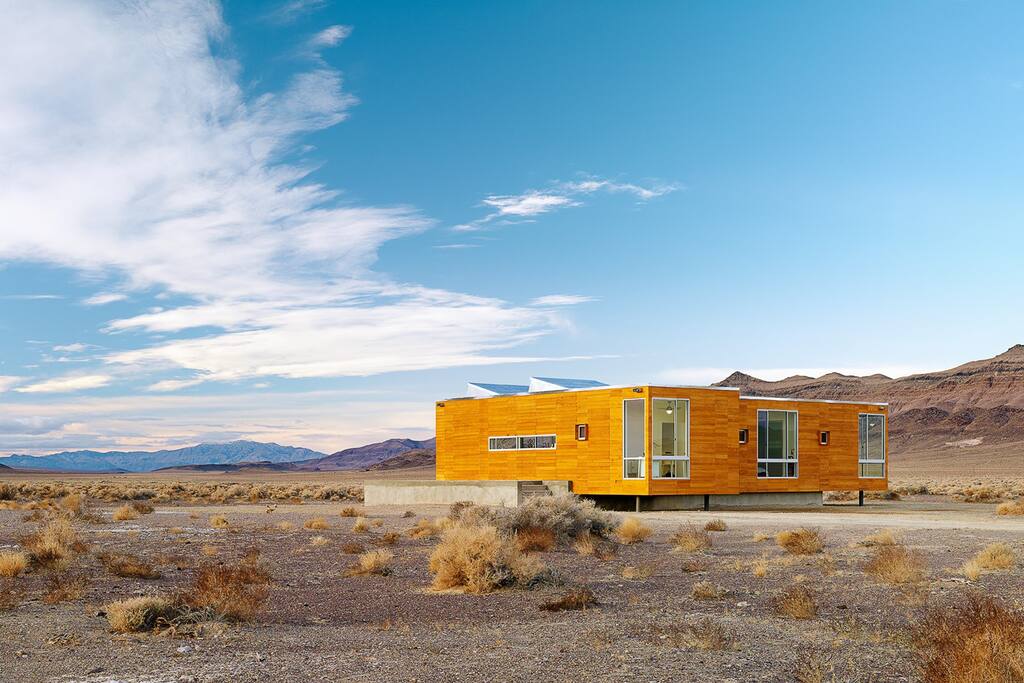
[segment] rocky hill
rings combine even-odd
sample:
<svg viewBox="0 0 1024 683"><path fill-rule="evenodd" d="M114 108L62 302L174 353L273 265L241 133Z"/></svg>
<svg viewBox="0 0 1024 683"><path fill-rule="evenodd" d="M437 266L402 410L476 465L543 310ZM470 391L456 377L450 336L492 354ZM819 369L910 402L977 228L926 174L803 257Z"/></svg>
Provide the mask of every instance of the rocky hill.
<svg viewBox="0 0 1024 683"><path fill-rule="evenodd" d="M395 438L363 446L345 449L324 457L311 460L294 463L296 469L307 471L327 471L365 469L413 450L421 450L433 453L435 449L435 438L420 441L411 439Z"/></svg>
<svg viewBox="0 0 1024 683"><path fill-rule="evenodd" d="M737 371L715 385L739 387L745 394L840 400L885 401L890 403L890 446L894 471L904 466L918 466L939 469L955 467L954 458L966 459L962 466L975 473L994 468L1024 471L1024 345L1017 345L992 358L969 362L947 370L895 378L878 375L860 377L831 373L816 378L796 376L777 381L765 381Z"/></svg>

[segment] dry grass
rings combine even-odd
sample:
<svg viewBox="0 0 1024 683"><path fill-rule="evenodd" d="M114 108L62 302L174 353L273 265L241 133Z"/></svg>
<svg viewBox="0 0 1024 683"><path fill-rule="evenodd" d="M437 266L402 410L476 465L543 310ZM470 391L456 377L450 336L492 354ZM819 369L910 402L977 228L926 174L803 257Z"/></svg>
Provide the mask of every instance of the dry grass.
<svg viewBox="0 0 1024 683"><path fill-rule="evenodd" d="M515 541L520 551L525 552L545 552L550 550L556 545L556 538L555 534L551 529L540 527L528 527L515 532Z"/></svg>
<svg viewBox="0 0 1024 683"><path fill-rule="evenodd" d="M588 532L602 538L607 537L617 525L617 517L596 507L593 501L583 499L571 494L553 496L541 496L529 498L520 507L501 510L496 510L474 506L462 506L454 520L494 526L504 533L514 533L527 528L544 528L553 532L558 544L571 544L581 533Z"/></svg>
<svg viewBox="0 0 1024 683"><path fill-rule="evenodd" d="M341 546L342 552L346 554L359 554L365 551L365 546L361 543L354 541L348 541Z"/></svg>
<svg viewBox="0 0 1024 683"><path fill-rule="evenodd" d="M201 552L204 556L209 557L214 557L218 555L221 549L217 546L209 545L203 545L201 548Z"/></svg>
<svg viewBox="0 0 1024 683"><path fill-rule="evenodd" d="M131 505L125 504L114 510L112 517L114 521L128 521L137 519L140 517L140 513L134 509Z"/></svg>
<svg viewBox="0 0 1024 683"><path fill-rule="evenodd" d="M704 526L704 531L715 532L726 531L728 527L725 521L719 518L717 518L708 521Z"/></svg>
<svg viewBox="0 0 1024 683"><path fill-rule="evenodd" d="M214 528L226 529L231 527L230 523L227 518L222 515L211 515L209 519L210 526Z"/></svg>
<svg viewBox="0 0 1024 683"><path fill-rule="evenodd" d="M256 563L243 563L235 566L227 565L207 566L200 569L193 584L182 596L183 602L193 609L205 610L220 619L231 621L248 621L253 619L268 597L271 578L268 572Z"/></svg>
<svg viewBox="0 0 1024 683"><path fill-rule="evenodd" d="M125 578L158 579L162 575L153 566L137 557L128 554L112 553L104 553L99 556L100 561L111 574Z"/></svg>
<svg viewBox="0 0 1024 683"><path fill-rule="evenodd" d="M303 525L306 530L325 530L331 527L323 517L317 517L306 520Z"/></svg>
<svg viewBox="0 0 1024 683"><path fill-rule="evenodd" d="M275 524L275 528L283 532L289 532L295 530L296 526L291 522L287 521L283 521Z"/></svg>
<svg viewBox="0 0 1024 683"><path fill-rule="evenodd" d="M619 541L624 544L633 544L642 542L652 535L652 530L639 519L634 517L628 517L616 528L615 533Z"/></svg>
<svg viewBox="0 0 1024 683"><path fill-rule="evenodd" d="M161 596L143 596L117 601L106 605L104 609L110 630L117 633L126 633L150 631L162 623L170 623L179 615L179 609L169 600Z"/></svg>
<svg viewBox="0 0 1024 683"><path fill-rule="evenodd" d="M709 581L699 581L694 584L691 591L691 597L697 600L715 600L723 598L726 593L724 587L716 585Z"/></svg>
<svg viewBox="0 0 1024 683"><path fill-rule="evenodd" d="M356 508L352 507L346 507L341 510L339 514L341 517L352 518L359 516Z"/></svg>
<svg viewBox="0 0 1024 683"><path fill-rule="evenodd" d="M933 610L914 630L914 640L918 654L920 679L924 683L992 683L1024 680L1024 617L989 598L971 594L966 602L957 609Z"/></svg>
<svg viewBox="0 0 1024 683"><path fill-rule="evenodd" d="M623 568L620 575L625 579L630 580L643 580L648 578L654 574L656 570L656 566L649 563L637 566L630 565Z"/></svg>
<svg viewBox="0 0 1024 683"><path fill-rule="evenodd" d="M1011 547L1004 543L996 543L988 546L963 565L962 570L965 576L975 582L980 576L983 570L996 570L1012 568L1016 562L1015 554Z"/></svg>
<svg viewBox="0 0 1024 683"><path fill-rule="evenodd" d="M134 501L129 504L138 514L143 515L152 514L155 510L154 506L148 503L141 501Z"/></svg>
<svg viewBox="0 0 1024 683"><path fill-rule="evenodd" d="M998 505L996 511L998 515L1013 516L1024 515L1024 499L1020 499L1010 502L1005 502Z"/></svg>
<svg viewBox="0 0 1024 683"><path fill-rule="evenodd" d="M51 571L48 576L46 592L43 596L42 601L49 605L77 600L83 596L89 584L88 578L82 574L72 574L62 571Z"/></svg>
<svg viewBox="0 0 1024 683"><path fill-rule="evenodd" d="M16 585L14 580L8 578L0 581L0 613L12 611L16 609L20 604L24 594L22 590Z"/></svg>
<svg viewBox="0 0 1024 683"><path fill-rule="evenodd" d="M23 552L17 551L0 551L0 577L12 578L17 576L23 572L29 565L29 556Z"/></svg>
<svg viewBox="0 0 1024 683"><path fill-rule="evenodd" d="M379 545L388 546L397 544L402 536L396 532L386 532L374 541Z"/></svg>
<svg viewBox="0 0 1024 683"><path fill-rule="evenodd" d="M365 517L358 517L354 523L351 530L355 533L366 533L371 529Z"/></svg>
<svg viewBox="0 0 1024 683"><path fill-rule="evenodd" d="M797 683L836 683L840 680L836 676L835 668L831 654L817 651L810 651L801 653L793 673L793 680Z"/></svg>
<svg viewBox="0 0 1024 683"><path fill-rule="evenodd" d="M696 649L708 651L722 651L734 649L736 645L734 640L722 625L709 619L705 618L695 624L674 624L666 626L656 627L654 633L656 643L669 647Z"/></svg>
<svg viewBox="0 0 1024 683"><path fill-rule="evenodd" d="M16 484L5 484L0 501L31 500L55 500L75 495L91 500L104 501L110 503L139 502L144 505L171 503L177 501L195 504L200 503L224 504L230 502L250 502L255 500L301 502L305 500L334 501L359 501L362 497L362 486L341 482L323 484L301 483L285 483L272 485L262 481L249 483L160 479L145 481L134 479L116 481L106 477L95 479L79 479L67 481L47 477L42 479L22 481Z"/></svg>
<svg viewBox="0 0 1024 683"><path fill-rule="evenodd" d="M824 546L824 539L816 529L806 528L801 528L794 530L786 530L778 533L775 538L776 544L787 552L796 555L809 555L821 552Z"/></svg>
<svg viewBox="0 0 1024 683"><path fill-rule="evenodd" d="M925 579L925 562L923 556L917 551L909 550L901 545L878 546L873 556L865 566L865 572L882 582L895 585L919 583Z"/></svg>
<svg viewBox="0 0 1024 683"><path fill-rule="evenodd" d="M330 542L329 538L319 535L310 538L310 545L317 547L322 547L328 545Z"/></svg>
<svg viewBox="0 0 1024 683"><path fill-rule="evenodd" d="M860 540L856 545L864 547L872 547L888 545L894 545L898 543L895 533L892 529L883 529Z"/></svg>
<svg viewBox="0 0 1024 683"><path fill-rule="evenodd" d="M493 526L474 526L459 523L444 531L440 542L431 555L428 567L434 576L432 585L435 590L460 589L473 593L487 593L504 586L529 586L542 574L543 565L535 556L525 555L519 550L511 536L501 533Z"/></svg>
<svg viewBox="0 0 1024 683"><path fill-rule="evenodd" d="M357 563L348 568L345 572L345 576L355 576L372 575L385 576L391 573L390 563L395 554L388 550L382 549L376 549L364 553L359 556Z"/></svg>
<svg viewBox="0 0 1024 683"><path fill-rule="evenodd" d="M596 606L598 602L594 593L589 587L581 586L572 589L556 599L544 602L539 607L541 610L555 612L571 610L584 610Z"/></svg>
<svg viewBox="0 0 1024 683"><path fill-rule="evenodd" d="M706 531L697 527L691 523L682 527L671 537L670 541L673 546L673 550L677 552L695 552L705 550L712 547L712 540L710 534Z"/></svg>
<svg viewBox="0 0 1024 683"><path fill-rule="evenodd" d="M807 588L801 585L793 585L775 598L772 604L773 610L778 614L795 619L812 619L816 617L818 612L817 605L813 595Z"/></svg>
<svg viewBox="0 0 1024 683"><path fill-rule="evenodd" d="M409 529L407 533L413 538L417 539L422 538L426 538L438 535L442 530L444 525L437 520L433 521L426 519L420 519L413 528Z"/></svg>
<svg viewBox="0 0 1024 683"><path fill-rule="evenodd" d="M685 573L694 573L704 571L705 568L703 564L700 560L691 558L684 561L681 566L681 571Z"/></svg>
<svg viewBox="0 0 1024 683"><path fill-rule="evenodd" d="M753 541L757 543L761 543L766 542L772 540L773 537L769 534L762 533L758 533L753 536Z"/></svg>
<svg viewBox="0 0 1024 683"><path fill-rule="evenodd" d="M607 560L613 558L617 553L618 546L612 542L607 541L595 536L590 531L585 531L578 536L573 543L573 547L578 554L585 556L593 556L601 560Z"/></svg>
<svg viewBox="0 0 1024 683"><path fill-rule="evenodd" d="M30 564L34 566L56 571L66 569L73 555L84 552L85 547L71 523L66 518L56 518L51 520L35 533L20 538L19 543L28 553Z"/></svg>

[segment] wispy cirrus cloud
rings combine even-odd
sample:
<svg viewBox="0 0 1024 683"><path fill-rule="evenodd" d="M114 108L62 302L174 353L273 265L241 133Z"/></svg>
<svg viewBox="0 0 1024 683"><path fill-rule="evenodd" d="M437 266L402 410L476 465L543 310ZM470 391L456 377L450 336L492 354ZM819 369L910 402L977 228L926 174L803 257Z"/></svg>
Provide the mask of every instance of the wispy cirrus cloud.
<svg viewBox="0 0 1024 683"><path fill-rule="evenodd" d="M79 375L32 380L15 388L25 394L94 389L121 379L153 376L152 391L171 391L200 383L267 377L346 377L388 372L534 360L508 351L563 327L559 312L401 282L374 270L378 250L384 243L423 231L434 223L413 207L357 205L343 201L338 190L310 181L301 136L341 123L357 99L344 90L341 73L324 65L295 75L280 92L250 92L238 82L239 65L215 55L228 33L217 4L206 0L136 2L130 6L29 3L15 5L0 26L0 60L13 67L0 72L0 166L8 170L0 187L0 259L40 262L118 278L120 292L94 295L85 301L97 306L143 290L176 303L106 323L106 332L134 332L129 348L105 355L101 365ZM328 27L316 39L322 47L340 43L347 27ZM493 199L492 208L513 215L527 205ZM562 188L577 198L598 189Z"/></svg>
<svg viewBox="0 0 1024 683"><path fill-rule="evenodd" d="M316 33L306 44L312 49L320 49L337 46L339 44L350 35L352 31L352 27L343 25L333 25Z"/></svg>
<svg viewBox="0 0 1024 683"><path fill-rule="evenodd" d="M127 300L128 296L122 293L104 292L102 293L98 293L83 300L81 303L87 306L100 306L121 301Z"/></svg>
<svg viewBox="0 0 1024 683"><path fill-rule="evenodd" d="M326 0L288 0L267 14L265 18L274 23L285 24L289 24L294 22L303 16L309 14L326 6Z"/></svg>
<svg viewBox="0 0 1024 683"><path fill-rule="evenodd" d="M536 298L531 301L531 304L535 306L569 306L596 301L596 298L582 295L564 294L557 294L555 295L548 295Z"/></svg>
<svg viewBox="0 0 1024 683"><path fill-rule="evenodd" d="M18 384L24 381L24 378L16 376L0 375L0 393L4 392L9 390Z"/></svg>
<svg viewBox="0 0 1024 683"><path fill-rule="evenodd" d="M672 183L656 183L647 186L588 176L581 180L566 182L555 182L543 189L531 189L519 194L505 195L491 195L481 200L481 205L492 210L479 219L453 226L455 232L471 232L484 229L486 225L500 219L514 220L519 219L531 220L540 215L566 208L581 206L587 196L597 193L622 194L631 195L639 201L647 201L680 189L680 185Z"/></svg>

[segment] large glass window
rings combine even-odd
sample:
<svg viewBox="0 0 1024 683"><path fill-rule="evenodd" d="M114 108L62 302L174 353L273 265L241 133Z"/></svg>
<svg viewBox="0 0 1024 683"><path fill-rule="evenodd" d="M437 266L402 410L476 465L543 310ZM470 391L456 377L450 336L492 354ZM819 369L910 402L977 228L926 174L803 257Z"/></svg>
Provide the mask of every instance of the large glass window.
<svg viewBox="0 0 1024 683"><path fill-rule="evenodd" d="M858 456L859 464L859 477L864 478L881 478L885 476L885 416L880 414L859 414L859 439Z"/></svg>
<svg viewBox="0 0 1024 683"><path fill-rule="evenodd" d="M654 398L652 402L652 465L654 478L676 478L687 479L690 475L689 444L689 401L685 399L662 399Z"/></svg>
<svg viewBox="0 0 1024 683"><path fill-rule="evenodd" d="M625 399L623 403L623 478L628 479L644 479L645 445L645 399Z"/></svg>
<svg viewBox="0 0 1024 683"><path fill-rule="evenodd" d="M758 478L796 478L798 474L798 411L776 410L758 410L757 448L758 449L757 474Z"/></svg>

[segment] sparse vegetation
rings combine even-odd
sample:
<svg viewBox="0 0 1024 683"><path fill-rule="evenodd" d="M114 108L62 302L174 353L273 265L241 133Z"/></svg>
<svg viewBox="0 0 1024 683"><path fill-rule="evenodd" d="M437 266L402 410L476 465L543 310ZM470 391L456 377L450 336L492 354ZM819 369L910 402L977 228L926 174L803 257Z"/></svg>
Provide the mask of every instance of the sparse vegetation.
<svg viewBox="0 0 1024 683"><path fill-rule="evenodd" d="M344 543L341 547L342 551L347 554L358 554L363 553L365 549L364 545L358 542L353 541L349 541Z"/></svg>
<svg viewBox="0 0 1024 683"><path fill-rule="evenodd" d="M898 542L893 530L889 529L883 529L862 539L857 545L865 547L873 547L887 545L894 545Z"/></svg>
<svg viewBox="0 0 1024 683"><path fill-rule="evenodd" d="M821 552L824 546L824 541L821 535L816 529L806 528L802 528L794 530L787 530L778 533L775 538L777 545L789 553L796 555L809 555Z"/></svg>
<svg viewBox="0 0 1024 683"><path fill-rule="evenodd" d="M540 609L544 611L556 612L570 610L585 610L598 605L596 597L592 590L586 586L581 586L572 589L563 594L559 598L541 603Z"/></svg>
<svg viewBox="0 0 1024 683"><path fill-rule="evenodd" d="M707 617L694 624L674 624L656 627L654 631L655 642L661 645L679 648L685 648L709 651L720 651L729 650L735 648L735 642L724 626Z"/></svg>
<svg viewBox="0 0 1024 683"><path fill-rule="evenodd" d="M330 528L330 526L324 518L320 517L315 517L305 521L303 525L306 530L324 530Z"/></svg>
<svg viewBox="0 0 1024 683"><path fill-rule="evenodd" d="M352 531L355 533L366 533L371 529L365 517L357 517L352 527Z"/></svg>
<svg viewBox="0 0 1024 683"><path fill-rule="evenodd" d="M328 545L331 541L326 537L321 535L317 535L310 538L310 545L317 547L322 547Z"/></svg>
<svg viewBox="0 0 1024 683"><path fill-rule="evenodd" d="M138 597L117 601L106 605L104 609L109 626L113 632L122 633L141 632L153 630L161 623L169 624L179 615L180 611L170 600L164 597L155 595Z"/></svg>
<svg viewBox="0 0 1024 683"><path fill-rule="evenodd" d="M925 576L924 571L925 565L924 560L919 552L908 549L901 545L887 545L877 547L874 555L865 566L865 572L882 582L895 585L917 583L924 580Z"/></svg>
<svg viewBox="0 0 1024 683"><path fill-rule="evenodd" d="M0 577L10 578L15 577L25 571L29 563L29 558L24 552L16 551L0 551Z"/></svg>
<svg viewBox="0 0 1024 683"><path fill-rule="evenodd" d="M675 551L680 552L696 552L708 549L712 547L712 540L710 534L705 530L701 529L690 523L677 530L670 540Z"/></svg>
<svg viewBox="0 0 1024 683"><path fill-rule="evenodd" d="M352 518L357 517L358 515L356 508L349 506L342 509L339 514L341 517Z"/></svg>
<svg viewBox="0 0 1024 683"><path fill-rule="evenodd" d="M182 602L194 609L204 610L218 618L228 621L251 621L268 597L271 578L268 572L257 563L244 562L237 565L209 565L200 569L193 584L182 596Z"/></svg>
<svg viewBox="0 0 1024 683"><path fill-rule="evenodd" d="M71 523L66 518L55 518L48 521L38 532L19 538L19 544L27 551L31 566L56 571L66 569L74 555L84 551L85 547Z"/></svg>
<svg viewBox="0 0 1024 683"><path fill-rule="evenodd" d="M209 519L210 526L214 528L225 529L230 528L230 523L227 518L222 515L212 515Z"/></svg>
<svg viewBox="0 0 1024 683"><path fill-rule="evenodd" d="M1010 546L1004 543L996 543L988 546L964 564L962 570L965 576L972 581L976 581L984 570L996 570L1012 568L1016 562L1016 555Z"/></svg>
<svg viewBox="0 0 1024 683"><path fill-rule="evenodd" d="M795 619L814 619L817 615L817 605L813 595L804 585L793 585L775 598L772 604L775 613Z"/></svg>
<svg viewBox="0 0 1024 683"><path fill-rule="evenodd" d="M630 580L641 580L646 579L654 574L656 567L652 564L645 564L637 566L629 565L623 568L620 575L625 579Z"/></svg>
<svg viewBox="0 0 1024 683"><path fill-rule="evenodd" d="M959 683L1024 681L1024 616L987 597L970 595L965 604L956 609L935 609L914 629L914 641L917 649L920 678L924 683Z"/></svg>
<svg viewBox="0 0 1024 683"><path fill-rule="evenodd" d="M525 552L543 552L551 550L556 545L556 538L555 534L551 529L540 527L527 527L516 532L515 537L516 543L520 551Z"/></svg>
<svg viewBox="0 0 1024 683"><path fill-rule="evenodd" d="M1015 516L1024 515L1024 498L1009 502L1000 503L997 507L997 514L1004 516Z"/></svg>
<svg viewBox="0 0 1024 683"><path fill-rule="evenodd" d="M372 575L385 576L391 573L390 563L394 556L391 551L383 549L376 549L364 553L359 556L357 563L351 566L346 570L345 575L350 577L353 576Z"/></svg>
<svg viewBox="0 0 1024 683"><path fill-rule="evenodd" d="M634 517L628 517L616 528L615 533L620 542L627 545L642 542L648 538L651 534L652 530L640 520Z"/></svg>
<svg viewBox="0 0 1024 683"><path fill-rule="evenodd" d="M384 546L389 546L397 544L401 537L400 533L394 532L386 532L376 539L376 544Z"/></svg>
<svg viewBox="0 0 1024 683"><path fill-rule="evenodd" d="M519 550L511 536L499 532L496 527L487 525L476 526L459 523L445 530L438 545L430 556L429 568L434 577L433 588L438 590L461 589L473 593L486 593L505 586L529 586L541 576L544 568L542 563L533 555L525 555Z"/></svg>
<svg viewBox="0 0 1024 683"><path fill-rule="evenodd" d="M112 553L103 553L98 557L106 569L113 575L125 578L158 579L162 575L153 566L137 557L128 554Z"/></svg>
<svg viewBox="0 0 1024 683"><path fill-rule="evenodd" d="M716 532L726 531L728 527L725 521L719 518L715 518L705 523L704 528L705 531Z"/></svg>
<svg viewBox="0 0 1024 683"><path fill-rule="evenodd" d="M113 521L129 521L137 519L140 517L140 513L131 505L126 504L119 507L113 511L112 515Z"/></svg>
<svg viewBox="0 0 1024 683"><path fill-rule="evenodd" d="M47 576L47 587L42 599L45 604L55 604L77 600L83 596L89 583L88 578L83 574L70 573L65 571L50 571Z"/></svg>
<svg viewBox="0 0 1024 683"><path fill-rule="evenodd" d="M697 600L715 600L720 599L725 596L726 592L725 588L708 581L699 581L694 584L691 591L691 596Z"/></svg>

